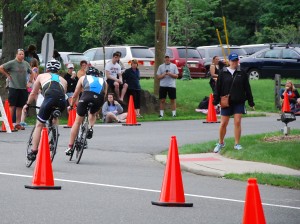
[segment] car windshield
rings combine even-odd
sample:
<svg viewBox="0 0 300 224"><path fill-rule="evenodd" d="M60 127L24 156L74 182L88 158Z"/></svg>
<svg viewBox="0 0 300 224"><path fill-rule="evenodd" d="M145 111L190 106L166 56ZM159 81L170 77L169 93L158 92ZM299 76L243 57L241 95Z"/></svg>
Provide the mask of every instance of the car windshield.
<svg viewBox="0 0 300 224"><path fill-rule="evenodd" d="M221 46L220 48L213 48L208 50L209 55L211 58L215 56L223 57L223 54ZM239 55L240 56L246 55L247 53L244 49L240 48L230 48L230 53L235 53ZM225 55L227 56L229 55L228 50L228 48L224 48Z"/></svg>
<svg viewBox="0 0 300 224"><path fill-rule="evenodd" d="M186 49L184 48L178 48L178 53L180 58L199 58L197 59L201 58L201 56L199 52L195 49L188 48L186 52ZM186 55L187 52L187 57Z"/></svg>
<svg viewBox="0 0 300 224"><path fill-rule="evenodd" d="M146 48L135 47L131 47L132 54L133 58L154 58L154 54L153 53L150 49Z"/></svg>
<svg viewBox="0 0 300 224"><path fill-rule="evenodd" d="M88 60L86 56L79 54L69 54L68 57L68 62L72 62L73 63L78 64L81 62L79 61L85 60L87 61Z"/></svg>

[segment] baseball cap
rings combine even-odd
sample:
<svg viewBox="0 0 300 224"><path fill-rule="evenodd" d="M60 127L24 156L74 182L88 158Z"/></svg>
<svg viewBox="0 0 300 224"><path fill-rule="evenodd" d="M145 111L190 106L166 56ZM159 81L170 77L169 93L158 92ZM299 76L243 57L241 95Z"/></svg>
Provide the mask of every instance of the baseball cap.
<svg viewBox="0 0 300 224"><path fill-rule="evenodd" d="M234 53L233 53L229 55L228 58L230 61L238 60L239 58L238 54Z"/></svg>
<svg viewBox="0 0 300 224"><path fill-rule="evenodd" d="M74 68L74 66L71 62L70 64L68 64L67 68L70 69L70 68Z"/></svg>
<svg viewBox="0 0 300 224"><path fill-rule="evenodd" d="M167 52L164 57L170 57L170 56Z"/></svg>

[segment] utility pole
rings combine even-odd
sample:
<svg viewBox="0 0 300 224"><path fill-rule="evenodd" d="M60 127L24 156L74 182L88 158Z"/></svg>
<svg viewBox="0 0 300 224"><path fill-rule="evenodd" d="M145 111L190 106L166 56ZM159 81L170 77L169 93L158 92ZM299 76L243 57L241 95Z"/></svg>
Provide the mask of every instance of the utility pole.
<svg viewBox="0 0 300 224"><path fill-rule="evenodd" d="M164 56L166 52L166 1L168 0L156 0L156 5L155 26L155 55L154 84L154 94L158 96L159 88L159 81L156 76L157 71L160 64L164 63Z"/></svg>

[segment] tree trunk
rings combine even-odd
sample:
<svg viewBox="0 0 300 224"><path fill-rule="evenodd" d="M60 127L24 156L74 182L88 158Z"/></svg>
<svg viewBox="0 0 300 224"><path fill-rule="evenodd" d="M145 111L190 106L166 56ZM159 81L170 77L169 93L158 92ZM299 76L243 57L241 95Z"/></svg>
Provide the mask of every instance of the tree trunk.
<svg viewBox="0 0 300 224"><path fill-rule="evenodd" d="M166 45L165 47L166 41L165 35L166 33L166 0L156 0L156 5L155 26L155 67L154 72L155 70L154 79L154 94L158 96L159 88L159 81L156 76L157 71L160 64L164 63L164 55L166 51Z"/></svg>
<svg viewBox="0 0 300 224"><path fill-rule="evenodd" d="M0 64L4 63L15 58L16 54L16 50L19 48L23 48L24 36L24 18L23 14L19 8L22 4L22 0L2 0L2 16L3 14L2 20L3 24L2 43L2 56L0 59ZM3 100L7 98L7 93L4 87L5 85L5 77L2 75L0 75L0 94Z"/></svg>

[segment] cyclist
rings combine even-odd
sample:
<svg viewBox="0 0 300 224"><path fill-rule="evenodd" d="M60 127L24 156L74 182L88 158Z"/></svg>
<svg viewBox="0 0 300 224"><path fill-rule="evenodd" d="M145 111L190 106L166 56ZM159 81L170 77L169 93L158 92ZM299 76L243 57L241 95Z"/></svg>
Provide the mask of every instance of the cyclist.
<svg viewBox="0 0 300 224"><path fill-rule="evenodd" d="M38 147L40 139L42 129L45 125L46 121L49 119L53 109L57 109L61 111L61 112L65 109L66 105L65 92L66 94L67 84L66 80L61 77L57 74L61 67L60 61L55 60L50 60L46 65L47 73L40 74L37 78L34 84L32 91L29 96L26 104L24 105L23 110L25 112L27 111L28 107L36 98L38 94L40 89L42 94L44 98L43 102L40 107L39 112L37 115L37 119L32 141L32 151L27 155L28 160L34 161L38 152ZM58 122L57 118L53 119L53 124Z"/></svg>
<svg viewBox="0 0 300 224"><path fill-rule="evenodd" d="M84 118L86 111L86 109L89 103L93 103L93 105L90 109L89 118L89 128L87 134L87 139L91 139L93 135L93 126L96 120L96 114L100 109L104 102L105 97L107 92L107 84L102 76L100 78L100 73L97 69L93 67L89 67L86 73L86 76L81 77L78 81L70 106L69 105L68 110L72 109L75 102L77 102L77 99L82 91L82 94L78 102L77 109L76 117L73 125L71 131L68 147L65 152L68 157L71 153L75 139L78 134L79 128Z"/></svg>

